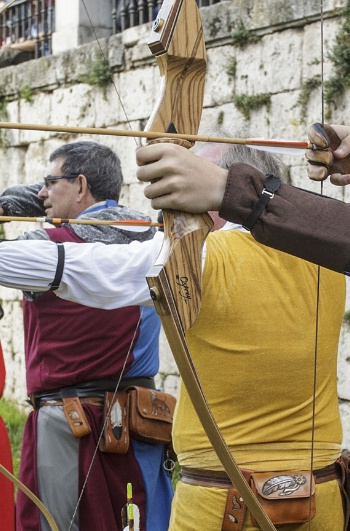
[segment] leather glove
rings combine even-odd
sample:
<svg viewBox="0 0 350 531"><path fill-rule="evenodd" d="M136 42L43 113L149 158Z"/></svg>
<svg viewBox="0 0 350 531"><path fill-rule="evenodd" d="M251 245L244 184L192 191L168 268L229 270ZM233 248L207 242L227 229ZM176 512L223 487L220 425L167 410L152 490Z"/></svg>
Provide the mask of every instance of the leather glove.
<svg viewBox="0 0 350 531"><path fill-rule="evenodd" d="M305 155L308 162L307 170L309 178L316 181L321 181L327 178L328 175L339 174L350 174L350 156L341 159L335 158L333 153L338 147L341 144L342 140L331 126L326 124L322 127L320 123L316 123L311 126L308 134L310 143L314 145L314 149L307 149Z"/></svg>

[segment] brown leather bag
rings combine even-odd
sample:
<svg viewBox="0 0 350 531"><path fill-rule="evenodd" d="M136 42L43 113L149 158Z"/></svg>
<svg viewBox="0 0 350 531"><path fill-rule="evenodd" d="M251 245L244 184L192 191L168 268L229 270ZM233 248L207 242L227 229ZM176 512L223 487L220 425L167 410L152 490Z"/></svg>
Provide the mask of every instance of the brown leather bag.
<svg viewBox="0 0 350 531"><path fill-rule="evenodd" d="M274 524L297 524L307 522L315 516L316 509L315 502L315 481L310 471L288 472L275 473L267 472L260 473L252 472L250 478L250 484L253 491L266 513ZM252 516L253 525L259 526ZM310 493L311 495L311 505L310 502ZM310 488L310 480L311 482L311 491Z"/></svg>
<svg viewBox="0 0 350 531"><path fill-rule="evenodd" d="M130 437L152 443L165 444L171 442L171 435L173 418L176 402L176 398L169 394L146 388L134 386L129 386L126 391L130 398L129 421Z"/></svg>
<svg viewBox="0 0 350 531"><path fill-rule="evenodd" d="M339 476L339 482L342 496L345 522L344 531L350 531L350 451L344 448L340 457L337 461L337 464Z"/></svg>
<svg viewBox="0 0 350 531"><path fill-rule="evenodd" d="M103 434L100 441L99 446L100 451L108 453L113 453L124 454L128 451L130 442L129 427L129 396L125 393L105 392L104 409L104 419Z"/></svg>
<svg viewBox="0 0 350 531"><path fill-rule="evenodd" d="M103 435L100 442L99 447L102 452L125 454L128 450L131 438L141 440L149 443L164 444L170 443L172 439L171 435L173 416L176 403L176 398L169 394L147 388L135 386L130 386L120 393L106 392L104 404L104 424Z"/></svg>

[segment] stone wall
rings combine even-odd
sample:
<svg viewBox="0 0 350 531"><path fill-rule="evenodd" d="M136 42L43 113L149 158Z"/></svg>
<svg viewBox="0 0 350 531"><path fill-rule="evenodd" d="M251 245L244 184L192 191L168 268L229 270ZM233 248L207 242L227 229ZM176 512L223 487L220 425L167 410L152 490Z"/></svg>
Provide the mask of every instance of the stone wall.
<svg viewBox="0 0 350 531"><path fill-rule="evenodd" d="M232 0L201 9L208 56L208 71L203 114L200 132L204 133L219 124L236 134L240 131L251 136L306 140L308 124L322 120L321 87L310 90L308 104L304 109L300 102L308 81L321 73L321 41L319 1L294 0L288 3L277 0ZM121 34L40 59L0 70L0 115L4 121L109 128L143 129L155 103L159 84L159 74L147 45L149 26L128 29ZM61 143L78 139L75 135L44 132L2 130L0 152L2 189L16 183L33 183L47 174L47 162L50 152ZM0 295L5 312L0 328L7 369L6 396L23 405L26 397L22 323L20 294L15 290L0 288ZM125 179L121 202L134 208L149 212L155 218L135 177L135 139L100 136L93 138L116 149L122 161ZM344 324L340 342L339 394L344 424L345 444L350 445L350 397L349 384L350 368L348 352L349 334ZM332 66L328 54L344 20L340 12L346 0L324 0L324 77L332 76ZM101 49L114 72L113 83L104 87L83 81L92 62L101 61ZM321 187L307 180L304 157L287 155L283 157L290 170L290 180L293 184L319 192ZM162 342L162 363L160 380L168 391L177 392L178 377L176 368L163 337ZM350 123L350 109L346 105L346 93L333 110L330 121L336 123ZM5 226L7 238L14 238L20 232L34 229L33 224L11 224ZM234 96L245 95L250 97L250 116L244 116L234 103ZM325 194L348 200L349 190L336 189L327 183L323 186ZM241 35L240 45L233 45L233 37ZM253 104L260 99L266 103L255 108Z"/></svg>

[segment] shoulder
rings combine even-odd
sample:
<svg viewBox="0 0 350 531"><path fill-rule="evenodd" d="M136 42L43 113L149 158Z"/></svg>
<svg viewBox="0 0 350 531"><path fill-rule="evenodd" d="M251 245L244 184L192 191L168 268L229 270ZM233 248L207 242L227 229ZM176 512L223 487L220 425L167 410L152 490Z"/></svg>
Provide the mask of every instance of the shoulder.
<svg viewBox="0 0 350 531"><path fill-rule="evenodd" d="M72 242L81 243L85 241L67 226L62 226L64 227L59 227L55 228L45 229L45 231L49 239L53 241L66 242Z"/></svg>

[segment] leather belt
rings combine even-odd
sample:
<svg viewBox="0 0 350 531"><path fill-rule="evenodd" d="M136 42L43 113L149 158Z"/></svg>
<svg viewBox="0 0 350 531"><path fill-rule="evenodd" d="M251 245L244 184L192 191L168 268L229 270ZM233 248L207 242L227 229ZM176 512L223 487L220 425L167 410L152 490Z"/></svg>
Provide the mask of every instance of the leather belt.
<svg viewBox="0 0 350 531"><path fill-rule="evenodd" d="M36 409L46 406L61 406L65 405L62 399L52 400L37 400L36 405ZM104 403L104 401L103 397L91 397L87 398L81 398L79 399L82 404L88 404L96 406L103 407Z"/></svg>
<svg viewBox="0 0 350 531"><path fill-rule="evenodd" d="M156 388L153 377L135 377L133 378L124 378L119 381L118 379L104 379L87 382L83 382L78 384L54 390L29 394L30 403L35 409L44 405L62 405L60 404L53 404L51 403L61 401L63 396L75 396L80 399L103 398L105 392L113 392L117 388L120 393L130 386L137 386L155 390Z"/></svg>
<svg viewBox="0 0 350 531"><path fill-rule="evenodd" d="M208 487L214 487L226 489L230 488L232 484L227 474L222 471L216 471L186 467L182 467L180 471L180 480L184 483L197 486ZM321 469L313 471L316 483L322 483L334 480L339 479L340 475L337 471L337 467L336 462ZM242 473L246 478L249 477L249 470L241 469ZM278 472L277 474L282 474L282 472Z"/></svg>

